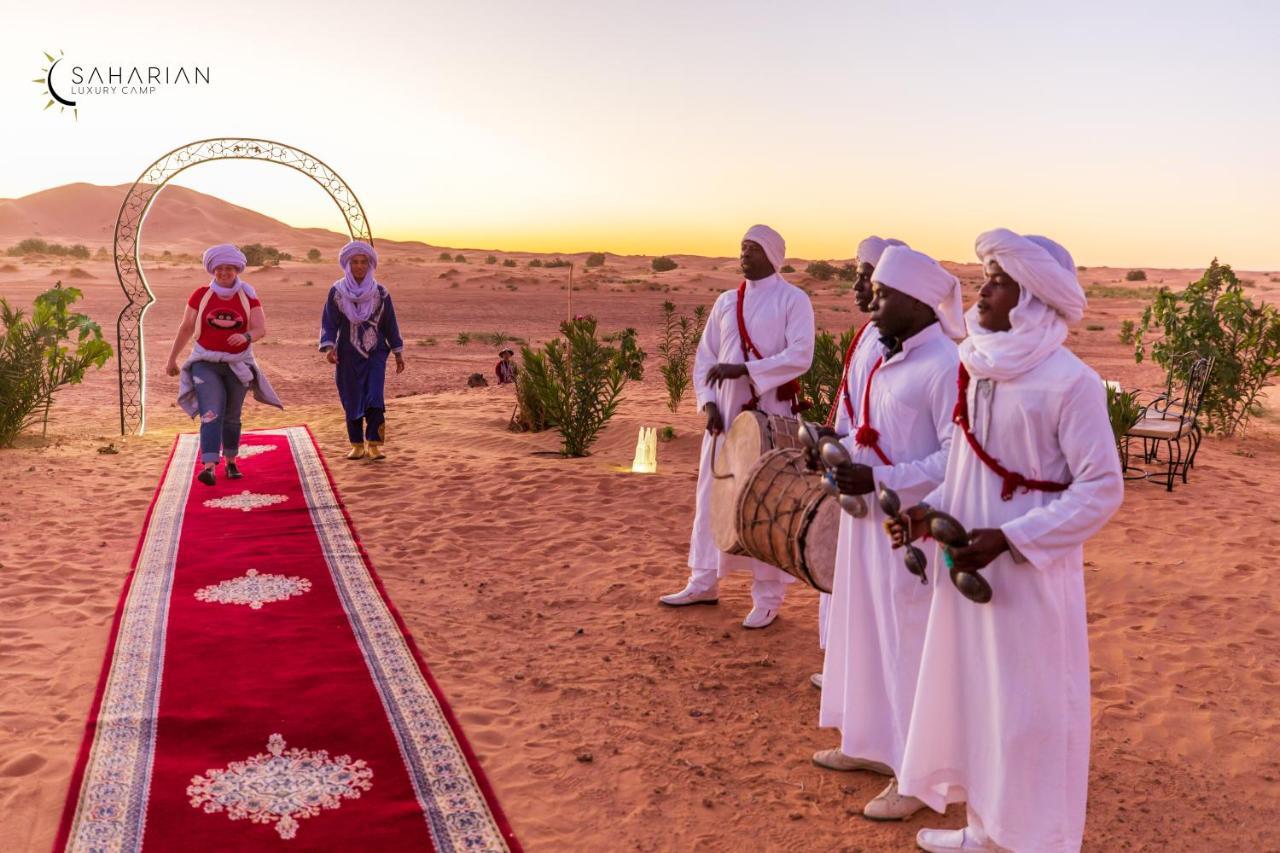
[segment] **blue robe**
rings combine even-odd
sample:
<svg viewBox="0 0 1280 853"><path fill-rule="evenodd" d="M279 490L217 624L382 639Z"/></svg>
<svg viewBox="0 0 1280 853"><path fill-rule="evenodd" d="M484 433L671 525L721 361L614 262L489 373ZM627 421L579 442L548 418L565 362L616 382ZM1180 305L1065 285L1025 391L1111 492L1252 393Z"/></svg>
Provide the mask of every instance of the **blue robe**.
<svg viewBox="0 0 1280 853"><path fill-rule="evenodd" d="M367 322L358 324L356 331L364 342L376 342L367 349L367 357L352 343L352 323L341 311L336 295L336 287L331 288L322 314L320 348L336 347L339 362L335 367L335 378L342 405L348 421L364 417L367 408L385 408L384 387L388 354L403 350L403 343L390 295L382 285L377 285L382 302Z"/></svg>

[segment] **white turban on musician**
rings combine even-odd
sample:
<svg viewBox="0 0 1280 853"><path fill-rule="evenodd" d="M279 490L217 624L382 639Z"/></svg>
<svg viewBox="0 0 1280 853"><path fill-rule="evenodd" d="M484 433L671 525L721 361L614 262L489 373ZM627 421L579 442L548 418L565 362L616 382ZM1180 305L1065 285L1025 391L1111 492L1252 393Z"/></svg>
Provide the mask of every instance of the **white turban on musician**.
<svg viewBox="0 0 1280 853"><path fill-rule="evenodd" d="M1068 324L1074 324L1082 319L1087 303L1086 296L1077 278L1074 262L1070 254L1064 247L1048 238L1035 235L1019 235L1007 229L1000 228L978 235L975 246L977 256L984 265L993 260L1023 288L1061 315Z"/></svg>
<svg viewBox="0 0 1280 853"><path fill-rule="evenodd" d="M906 246L906 243L895 238L883 238L874 235L868 237L859 243L856 254L857 262L870 264L873 268L878 265L885 250L891 246Z"/></svg>
<svg viewBox="0 0 1280 853"><path fill-rule="evenodd" d="M742 239L754 242L761 246L767 258L777 273L785 263L785 241L778 232L766 225L758 224L752 226Z"/></svg>
<svg viewBox="0 0 1280 853"><path fill-rule="evenodd" d="M965 324L960 282L955 276L948 272L935 260L927 255L904 246L889 246L883 252L872 276L872 281L902 292L929 306L937 317L944 334L953 339L965 337Z"/></svg>

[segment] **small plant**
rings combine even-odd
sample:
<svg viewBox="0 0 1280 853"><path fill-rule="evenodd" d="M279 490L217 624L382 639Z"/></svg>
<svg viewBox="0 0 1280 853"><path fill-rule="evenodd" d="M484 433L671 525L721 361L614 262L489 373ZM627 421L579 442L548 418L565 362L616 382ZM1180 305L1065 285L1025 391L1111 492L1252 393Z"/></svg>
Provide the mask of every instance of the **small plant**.
<svg viewBox="0 0 1280 853"><path fill-rule="evenodd" d="M1105 327L1100 324L1086 324L1085 330L1093 332L1099 331L1103 331Z"/></svg>
<svg viewBox="0 0 1280 853"><path fill-rule="evenodd" d="M83 296L77 288L63 288L59 281L56 286L36 297L30 320L0 297L0 321L5 326L0 336L0 445L9 446L21 431L34 422L41 409L43 417L42 435L46 434L48 418L54 394L63 386L81 383L89 367L101 368L113 354L112 348L104 339L100 328L88 315L70 312L69 308Z"/></svg>
<svg viewBox="0 0 1280 853"><path fill-rule="evenodd" d="M1106 387L1107 408L1114 439L1118 449L1125 434L1135 425L1142 414L1142 407L1137 398L1138 394L1136 390L1126 392L1121 390L1116 384L1108 383Z"/></svg>
<svg viewBox="0 0 1280 853"><path fill-rule="evenodd" d="M1126 281L1146 281L1147 277L1145 271L1137 269L1127 271L1125 278Z"/></svg>
<svg viewBox="0 0 1280 853"><path fill-rule="evenodd" d="M1086 266L1078 265L1076 268L1077 272L1083 272L1087 271L1088 268Z"/></svg>
<svg viewBox="0 0 1280 853"><path fill-rule="evenodd" d="M13 257L20 257L30 255L49 255L84 260L90 259L89 249L82 244L74 244L70 246L56 243L51 243L39 238L27 238L6 250L6 255Z"/></svg>
<svg viewBox="0 0 1280 853"><path fill-rule="evenodd" d="M837 270L835 266L825 261L817 261L808 264L805 270L806 274L820 281L828 281L835 277Z"/></svg>
<svg viewBox="0 0 1280 853"><path fill-rule="evenodd" d="M513 259L508 258L502 261L502 266L507 267L517 267L517 262Z"/></svg>
<svg viewBox="0 0 1280 853"><path fill-rule="evenodd" d="M448 252L441 252L438 258L439 261L452 262L453 260L453 255Z"/></svg>
<svg viewBox="0 0 1280 853"><path fill-rule="evenodd" d="M418 341L419 346L436 346L438 342L435 337L428 337Z"/></svg>
<svg viewBox="0 0 1280 853"><path fill-rule="evenodd" d="M307 251L306 257L307 261L313 263L319 263L322 259L321 253L317 248L312 248Z"/></svg>
<svg viewBox="0 0 1280 853"><path fill-rule="evenodd" d="M1170 373L1171 378L1185 383L1196 359L1184 357L1189 353L1215 359L1213 372L1204 394L1202 404L1206 430L1232 435L1244 428L1249 418L1261 411L1260 395L1264 387L1280 373L1280 312L1273 305L1255 305L1244 293L1243 286L1228 264L1219 264L1215 258L1200 280L1191 283L1179 294L1162 287L1153 302L1145 310L1135 338L1135 357L1140 363L1147 353Z"/></svg>
<svg viewBox="0 0 1280 853"><path fill-rule="evenodd" d="M602 339L607 343L619 343L619 359L626 369L628 379L635 381L642 381L644 374L644 363L648 355L637 345L637 332L635 328L629 327L622 331L605 335Z"/></svg>
<svg viewBox="0 0 1280 853"><path fill-rule="evenodd" d="M492 254L486 255L485 263L489 265L497 264L498 260L496 256Z"/></svg>
<svg viewBox="0 0 1280 853"><path fill-rule="evenodd" d="M240 246L240 250L245 256L247 266L263 267L278 266L281 261L292 260L292 255L286 252L282 252L274 246L265 246L259 243Z"/></svg>
<svg viewBox="0 0 1280 853"><path fill-rule="evenodd" d="M454 261L458 263L469 263L465 255L459 253L454 256Z"/></svg>
<svg viewBox="0 0 1280 853"><path fill-rule="evenodd" d="M666 300L662 305L663 329L658 351L662 363L660 368L668 393L668 409L675 412L692 382L692 364L701 336L707 313L706 306L695 306L693 320L685 315L677 316L675 303Z"/></svg>
<svg viewBox="0 0 1280 853"><path fill-rule="evenodd" d="M651 263L651 267L654 272L664 272L676 269L678 265L675 261L668 257L664 256L659 256L652 259Z"/></svg>
<svg viewBox="0 0 1280 853"><path fill-rule="evenodd" d="M545 262L544 266L547 268L560 268L572 266L573 263L558 257Z"/></svg>
<svg viewBox="0 0 1280 853"><path fill-rule="evenodd" d="M857 276L857 268L853 263L848 262L841 265L837 271L836 276L839 280L847 282L852 282L856 280Z"/></svg>
<svg viewBox="0 0 1280 853"><path fill-rule="evenodd" d="M810 368L800 379L803 397L812 402L812 406L805 414L805 419L818 423L825 423L829 418L837 396L842 374L844 356L856 333L856 329L851 328L842 333L838 341L831 333L824 330L815 334L814 357Z"/></svg>
<svg viewBox="0 0 1280 853"><path fill-rule="evenodd" d="M669 425L665 425L658 431L658 438L660 442L668 442L674 440L677 434L673 426Z"/></svg>
<svg viewBox="0 0 1280 853"><path fill-rule="evenodd" d="M628 375L624 354L598 338L596 320L590 316L563 323L560 328L563 337L552 340L540 351L522 346L523 369L517 381L518 410L513 420L513 427L534 430L554 426L562 436L562 455L569 457L585 457L601 431L616 412Z"/></svg>
<svg viewBox="0 0 1280 853"><path fill-rule="evenodd" d="M111 256L105 247L100 246L93 254L93 260L103 261L108 260L112 257ZM182 257L184 260L188 257L184 254Z"/></svg>
<svg viewBox="0 0 1280 853"><path fill-rule="evenodd" d="M585 261L585 267L590 268L602 267L605 264L606 258L605 254L601 253L590 253Z"/></svg>
<svg viewBox="0 0 1280 853"><path fill-rule="evenodd" d="M779 272L785 274L790 274L795 272L795 268L788 264L783 266L782 266Z"/></svg>
<svg viewBox="0 0 1280 853"><path fill-rule="evenodd" d="M471 340L471 334L467 332L459 332L456 338L456 344L460 346L465 346L469 344Z"/></svg>
<svg viewBox="0 0 1280 853"><path fill-rule="evenodd" d="M68 277L81 279L92 278L91 274L79 267L73 267L67 272Z"/></svg>
<svg viewBox="0 0 1280 853"><path fill-rule="evenodd" d="M1119 333L1119 339L1122 344L1129 345L1133 345L1137 334L1135 321L1130 319L1122 321Z"/></svg>
<svg viewBox="0 0 1280 853"><path fill-rule="evenodd" d="M528 266L531 268L540 268L544 265L542 260L537 258L529 260Z"/></svg>

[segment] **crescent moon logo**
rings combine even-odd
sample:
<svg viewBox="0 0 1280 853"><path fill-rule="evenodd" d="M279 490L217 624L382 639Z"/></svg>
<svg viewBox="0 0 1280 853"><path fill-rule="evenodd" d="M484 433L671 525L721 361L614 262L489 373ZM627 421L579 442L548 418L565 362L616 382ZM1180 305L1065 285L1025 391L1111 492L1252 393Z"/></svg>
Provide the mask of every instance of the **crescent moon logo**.
<svg viewBox="0 0 1280 853"><path fill-rule="evenodd" d="M76 101L68 99L56 91L53 80L53 71L65 56L61 50L57 59L46 51L44 55L51 65L47 68L42 68L43 76L32 81L44 87L43 95L48 98L44 108L48 109L56 104L60 105L59 112L63 112L69 107L73 109L73 114L78 122L78 109Z"/></svg>
<svg viewBox="0 0 1280 853"><path fill-rule="evenodd" d="M56 92L53 81L53 72L59 62L61 62L63 57L59 57L48 70L46 77L46 83L48 91L51 97L64 106L76 107L76 102L71 100L66 99Z"/></svg>

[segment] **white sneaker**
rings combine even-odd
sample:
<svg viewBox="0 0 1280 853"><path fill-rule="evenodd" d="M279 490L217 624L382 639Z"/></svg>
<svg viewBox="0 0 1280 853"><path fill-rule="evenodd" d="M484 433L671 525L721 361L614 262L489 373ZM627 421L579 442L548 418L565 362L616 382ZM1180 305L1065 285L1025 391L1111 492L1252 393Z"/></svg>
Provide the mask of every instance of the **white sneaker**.
<svg viewBox="0 0 1280 853"><path fill-rule="evenodd" d="M679 592L663 596L659 599L662 604L677 607L698 604L714 605L718 603L718 590L715 586L706 591L696 591L691 585L687 585L684 589Z"/></svg>
<svg viewBox="0 0 1280 853"><path fill-rule="evenodd" d="M963 828L958 830L921 829L916 837L917 846L928 853L959 853L963 851L982 851L986 853L999 853L1004 849L994 844L984 844L973 839L972 835Z"/></svg>
<svg viewBox="0 0 1280 853"><path fill-rule="evenodd" d="M743 627L749 629L758 629L767 627L776 619L778 612L776 609L755 606L742 622Z"/></svg>
<svg viewBox="0 0 1280 853"><path fill-rule="evenodd" d="M922 801L914 797L901 795L898 791L896 778L879 794L864 807L863 816L871 820L885 821L905 820L926 806Z"/></svg>
<svg viewBox="0 0 1280 853"><path fill-rule="evenodd" d="M823 677L822 673L815 673L810 676L810 683L817 689L821 690L823 686Z"/></svg>

